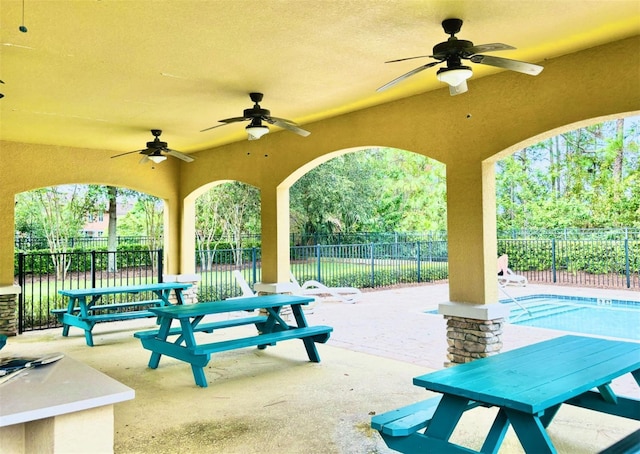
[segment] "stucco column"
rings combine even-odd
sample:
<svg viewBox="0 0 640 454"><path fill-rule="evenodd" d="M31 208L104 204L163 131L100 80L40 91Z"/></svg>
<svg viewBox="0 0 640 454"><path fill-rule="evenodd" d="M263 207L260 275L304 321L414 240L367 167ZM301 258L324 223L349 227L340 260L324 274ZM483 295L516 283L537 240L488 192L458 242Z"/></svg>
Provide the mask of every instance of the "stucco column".
<svg viewBox="0 0 640 454"><path fill-rule="evenodd" d="M290 265L289 260L289 192L288 187L277 186L279 187L261 187L261 215L262 283L266 284L285 283L289 282Z"/></svg>
<svg viewBox="0 0 640 454"><path fill-rule="evenodd" d="M447 218L448 226L449 294L451 301L475 304L488 304L497 302L497 255L495 193L495 171L493 162L460 162L447 165Z"/></svg>
<svg viewBox="0 0 640 454"><path fill-rule="evenodd" d="M16 309L19 295L21 290L19 286L13 285L14 279L14 231L15 227L14 216L15 199L13 193L2 191L0 193L0 213L4 213L0 218L0 251L4 251L0 256L0 334L11 335L15 335L17 331Z"/></svg>
<svg viewBox="0 0 640 454"><path fill-rule="evenodd" d="M182 216L181 204L175 199L168 200L164 199L164 274L178 274L182 271L180 269L181 263L181 256Z"/></svg>
<svg viewBox="0 0 640 454"><path fill-rule="evenodd" d="M439 305L439 311L447 320L448 358L451 364L462 363L498 353L501 348L502 325L509 312L507 307L498 303L497 272L497 250L495 196L495 161L458 163L447 166L448 241L449 270L449 290L450 302Z"/></svg>
<svg viewBox="0 0 640 454"><path fill-rule="evenodd" d="M182 293L185 304L197 303L198 299L198 288L200 276L195 273L195 206L196 194L183 200L178 199L175 203L165 203L165 218L165 261L163 280L167 282L185 282L192 283L193 287Z"/></svg>
<svg viewBox="0 0 640 454"><path fill-rule="evenodd" d="M195 274L195 206L196 196L191 196L184 199L182 206L181 220L182 226L180 240L181 244L180 265L180 272L186 274Z"/></svg>
<svg viewBox="0 0 640 454"><path fill-rule="evenodd" d="M7 191L0 191L0 213L3 213L0 217L0 251L3 251L0 255L0 287L12 285L14 280L14 236L15 232L14 213L15 200L13 192Z"/></svg>

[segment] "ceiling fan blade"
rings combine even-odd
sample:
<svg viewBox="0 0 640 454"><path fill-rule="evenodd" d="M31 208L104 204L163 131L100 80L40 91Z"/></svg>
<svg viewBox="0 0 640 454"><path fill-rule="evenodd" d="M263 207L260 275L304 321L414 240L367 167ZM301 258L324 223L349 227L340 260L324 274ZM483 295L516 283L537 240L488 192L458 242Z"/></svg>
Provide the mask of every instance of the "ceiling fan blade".
<svg viewBox="0 0 640 454"><path fill-rule="evenodd" d="M539 74L544 68L541 66L530 63L498 57L483 55L474 55L469 59L475 63L484 64L496 67L502 68L535 76Z"/></svg>
<svg viewBox="0 0 640 454"><path fill-rule="evenodd" d="M144 164L149 161L149 159L148 155L144 155L146 156L143 156L139 162L139 164Z"/></svg>
<svg viewBox="0 0 640 454"><path fill-rule="evenodd" d="M391 63L400 62L408 60L416 59L421 58L425 58L429 57L434 58L432 55L425 55L421 56L417 56L404 58L387 61L384 63Z"/></svg>
<svg viewBox="0 0 640 454"><path fill-rule="evenodd" d="M276 121L287 123L291 125L298 126L298 124L294 121L282 118L270 116L266 117L267 116L261 118L263 118L263 119L271 124L275 124L275 120Z"/></svg>
<svg viewBox="0 0 640 454"><path fill-rule="evenodd" d="M140 153L146 150L137 150L133 151L127 152L113 156L110 158L115 158L131 154L136 153Z"/></svg>
<svg viewBox="0 0 640 454"><path fill-rule="evenodd" d="M225 126L229 123L224 123L222 124L216 125L202 130L199 132L204 132L213 129L223 126Z"/></svg>
<svg viewBox="0 0 640 454"><path fill-rule="evenodd" d="M220 120L219 121L219 122L224 124L215 125L211 127L202 130L199 132L203 132L233 123L237 122L246 121L250 120L250 118L240 117L233 117L235 118L231 118Z"/></svg>
<svg viewBox="0 0 640 454"><path fill-rule="evenodd" d="M305 137L309 136L311 133L299 127L293 122L289 120L282 119L274 117L266 117L265 119L268 123L273 124L284 129L286 129L299 135Z"/></svg>
<svg viewBox="0 0 640 454"><path fill-rule="evenodd" d="M232 117L234 118L230 118L219 120L219 122L227 124L232 123L251 120L251 118L245 117Z"/></svg>
<svg viewBox="0 0 640 454"><path fill-rule="evenodd" d="M177 151L175 150L169 149L167 148L162 150L167 153L169 155L177 158L182 160L186 162L192 162L196 159L195 158Z"/></svg>
<svg viewBox="0 0 640 454"><path fill-rule="evenodd" d="M463 82L456 86L449 86L450 95L453 96L464 93L468 91L468 87L465 79Z"/></svg>
<svg viewBox="0 0 640 454"><path fill-rule="evenodd" d="M516 48L512 46L506 44L500 43L492 43L486 44L473 46L464 50L465 55L468 56L485 52L491 52L505 50L515 50Z"/></svg>
<svg viewBox="0 0 640 454"><path fill-rule="evenodd" d="M376 91L379 92L383 91L410 77L424 70L441 63L441 61L436 61L438 62L433 62L422 66L415 69L397 78L378 88Z"/></svg>

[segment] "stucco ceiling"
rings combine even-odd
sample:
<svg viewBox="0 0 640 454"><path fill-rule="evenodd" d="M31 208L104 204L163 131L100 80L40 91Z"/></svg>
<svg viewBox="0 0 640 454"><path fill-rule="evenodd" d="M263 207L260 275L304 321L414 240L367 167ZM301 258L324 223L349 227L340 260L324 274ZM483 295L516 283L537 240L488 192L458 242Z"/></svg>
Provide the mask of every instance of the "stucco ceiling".
<svg viewBox="0 0 640 454"><path fill-rule="evenodd" d="M263 2L242 0L0 0L0 94L0 140L113 150L114 154L139 149L151 138L150 129L161 129L170 147L188 153L246 139L243 122L200 133L224 118L240 116L251 105L248 92L264 92L263 108L270 109L272 115L296 121L313 133L313 122L426 91L447 88L435 79L436 68L431 68L380 94L376 88L404 73L431 60L427 59L385 64L386 60L431 53L432 46L447 39L439 23L446 18L457 17L465 20L459 37L480 44L502 42L518 48L493 55L543 64L545 60L640 33L640 3L636 0L509 0L268 0ZM473 63L474 76L469 82L469 90L474 90L474 80L501 70ZM19 30L21 24L29 29L25 34ZM292 136L303 145L305 138Z"/></svg>

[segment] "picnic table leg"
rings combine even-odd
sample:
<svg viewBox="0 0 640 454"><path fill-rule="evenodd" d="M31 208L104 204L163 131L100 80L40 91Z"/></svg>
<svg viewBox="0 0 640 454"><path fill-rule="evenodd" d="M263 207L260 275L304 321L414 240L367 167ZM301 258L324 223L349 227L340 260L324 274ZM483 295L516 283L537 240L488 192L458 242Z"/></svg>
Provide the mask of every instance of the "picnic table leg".
<svg viewBox="0 0 640 454"><path fill-rule="evenodd" d="M302 339L305 346L306 351L311 362L320 362L320 359L315 342L312 338L307 337ZM297 327L306 327L307 323L302 308L300 304L295 304L291 306L293 314L297 324Z"/></svg>
<svg viewBox="0 0 640 454"><path fill-rule="evenodd" d="M539 418L542 424L544 428L548 427L557 413L561 406L561 404L559 404L545 410L543 415Z"/></svg>
<svg viewBox="0 0 640 454"><path fill-rule="evenodd" d="M92 335L91 327L90 329L85 329L85 340L87 345L91 347L95 346L94 345Z"/></svg>
<svg viewBox="0 0 640 454"><path fill-rule="evenodd" d="M520 441L522 446L527 453L545 454L558 454L552 443L540 419L537 415L528 414L511 409L505 409L506 414Z"/></svg>
<svg viewBox="0 0 640 454"><path fill-rule="evenodd" d="M500 409L484 442L480 451L484 454L497 454L498 451L506 434L509 425L509 421L507 416L503 409Z"/></svg>
<svg viewBox="0 0 640 454"><path fill-rule="evenodd" d="M174 293L176 297L176 301L178 305L183 305L184 303L183 298L182 289L176 288L174 289Z"/></svg>
<svg viewBox="0 0 640 454"><path fill-rule="evenodd" d="M86 326L84 327L85 335L85 340L87 345L92 347L94 346L92 334L92 330L95 324L96 323L86 321L86 317L88 317L88 312L86 299L87 298L83 297L78 298L78 302L80 309L80 318L84 321ZM93 305L101 296L94 296L90 304Z"/></svg>
<svg viewBox="0 0 640 454"><path fill-rule="evenodd" d="M195 381L198 386L205 388L208 386L207 380L204 371L203 367L200 367L192 364L191 366Z"/></svg>
<svg viewBox="0 0 640 454"><path fill-rule="evenodd" d="M182 330L181 338L183 338L186 348L194 348L196 344L193 327L198 324L196 320L194 325L187 319L180 319L180 322ZM198 386L205 388L208 386L206 377L204 371L204 367L200 364L196 364L191 361L191 366L195 381ZM197 321L203 318L200 316ZM192 361L196 361L193 358Z"/></svg>
<svg viewBox="0 0 640 454"><path fill-rule="evenodd" d="M469 400L458 396L448 394L444 394L434 413L430 423L424 435L446 441L450 438L464 411L468 409Z"/></svg>
<svg viewBox="0 0 640 454"><path fill-rule="evenodd" d="M157 317L162 320L160 320L160 326L157 337L158 339L166 342L168 337L171 324L171 318L165 317ZM148 365L149 368L156 369L158 366L162 355L158 352L152 351L150 359Z"/></svg>
<svg viewBox="0 0 640 454"><path fill-rule="evenodd" d="M73 311L75 306L75 299L71 297L70 297L68 302L67 311L68 314L73 315ZM70 325L65 323L64 321L64 317L62 317L63 319L62 324L63 322L63 328L62 333L63 337L68 337Z"/></svg>

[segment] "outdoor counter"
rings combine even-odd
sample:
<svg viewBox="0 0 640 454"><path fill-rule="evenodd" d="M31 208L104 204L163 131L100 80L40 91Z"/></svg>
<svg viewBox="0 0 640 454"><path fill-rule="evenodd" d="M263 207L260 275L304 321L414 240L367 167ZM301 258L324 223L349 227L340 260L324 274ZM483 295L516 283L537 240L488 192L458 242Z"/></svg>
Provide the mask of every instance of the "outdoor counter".
<svg viewBox="0 0 640 454"><path fill-rule="evenodd" d="M113 404L133 399L135 395L134 390L98 371L69 357L65 357L56 363L32 369L12 380L0 385L0 452L23 453L61 453L78 452L113 453L114 421Z"/></svg>

